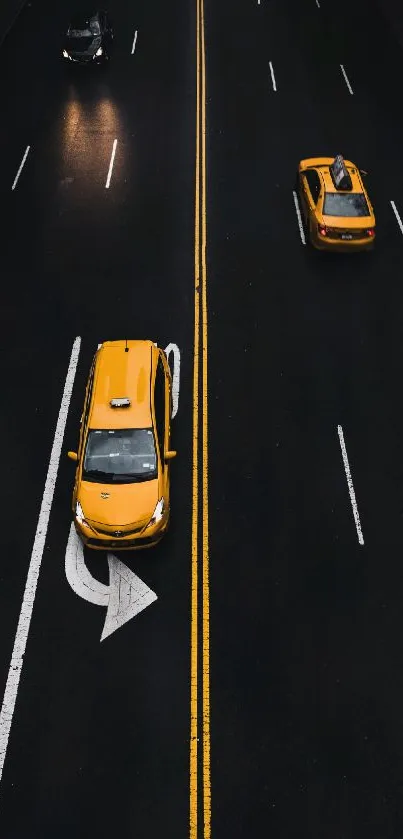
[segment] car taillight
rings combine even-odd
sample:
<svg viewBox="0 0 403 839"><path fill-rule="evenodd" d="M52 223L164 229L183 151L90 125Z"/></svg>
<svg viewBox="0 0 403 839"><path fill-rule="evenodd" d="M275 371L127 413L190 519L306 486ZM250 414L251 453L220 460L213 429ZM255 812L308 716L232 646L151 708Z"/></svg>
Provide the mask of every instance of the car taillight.
<svg viewBox="0 0 403 839"><path fill-rule="evenodd" d="M375 231L374 228L370 228L369 230L368 228L366 232L369 237L373 237L375 235Z"/></svg>
<svg viewBox="0 0 403 839"><path fill-rule="evenodd" d="M322 236L326 236L327 234L327 230L325 225L319 224L318 227L319 234Z"/></svg>

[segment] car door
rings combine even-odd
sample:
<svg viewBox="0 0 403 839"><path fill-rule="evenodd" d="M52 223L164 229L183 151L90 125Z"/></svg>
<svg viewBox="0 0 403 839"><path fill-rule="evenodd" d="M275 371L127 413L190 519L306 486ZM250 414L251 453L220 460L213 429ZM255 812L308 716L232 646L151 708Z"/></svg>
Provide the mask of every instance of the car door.
<svg viewBox="0 0 403 839"><path fill-rule="evenodd" d="M320 192L320 179L316 170L312 168L302 173L302 185L303 203L305 210L305 218L308 225L310 228L315 219L316 208Z"/></svg>
<svg viewBox="0 0 403 839"><path fill-rule="evenodd" d="M161 360L164 368L165 384L165 452L170 451L171 445L171 420L173 407L172 394L172 381L171 372L168 361L164 353L161 350ZM167 500L167 504L169 504L170 484L170 461L167 461L166 465L165 480L165 496Z"/></svg>
<svg viewBox="0 0 403 839"><path fill-rule="evenodd" d="M158 445L160 457L160 462L161 474L165 476L166 466L164 455L165 450L166 406L165 373L162 361L159 354L157 365L154 388L154 407L156 431Z"/></svg>
<svg viewBox="0 0 403 839"><path fill-rule="evenodd" d="M104 9L101 13L102 23L103 35L107 47L110 48L112 39L113 37L112 32L112 28L108 13Z"/></svg>
<svg viewBox="0 0 403 839"><path fill-rule="evenodd" d="M155 403L156 418L158 427L158 413L160 417L159 422L160 430L158 432L160 448L160 453L162 464L163 492L167 505L169 504L170 466L170 462L165 460L165 455L170 449L170 430L172 410L171 374L168 362L162 350L159 353L156 376Z"/></svg>
<svg viewBox="0 0 403 839"><path fill-rule="evenodd" d="M80 421L80 433L78 449L78 456L73 495L73 509L75 509L75 504L79 479L82 469L82 460L84 451L87 432L88 421L92 398L94 381L95 361L95 356L91 368L87 384L85 397L83 411Z"/></svg>
<svg viewBox="0 0 403 839"><path fill-rule="evenodd" d="M359 180L370 211L371 215L374 216L374 210L362 177L361 176L362 173L365 177L368 173L363 170L359 170L358 173Z"/></svg>
<svg viewBox="0 0 403 839"><path fill-rule="evenodd" d="M101 10L98 14L100 26L102 42L102 46L105 48L108 46L107 39L106 21L105 12Z"/></svg>
<svg viewBox="0 0 403 839"><path fill-rule="evenodd" d="M172 379L171 370L165 353L161 350L161 359L163 364L165 377L165 426L166 430L165 435L165 451L170 451L171 420L173 408L172 389Z"/></svg>

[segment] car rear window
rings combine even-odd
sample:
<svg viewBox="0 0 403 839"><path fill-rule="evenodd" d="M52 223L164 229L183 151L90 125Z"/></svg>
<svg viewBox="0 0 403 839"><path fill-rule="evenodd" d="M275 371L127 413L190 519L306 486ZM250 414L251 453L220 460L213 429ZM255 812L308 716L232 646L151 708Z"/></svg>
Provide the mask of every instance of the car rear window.
<svg viewBox="0 0 403 839"><path fill-rule="evenodd" d="M323 215L345 217L353 217L370 216L370 211L364 193L343 193L333 192L335 193L326 192L325 197L323 211Z"/></svg>

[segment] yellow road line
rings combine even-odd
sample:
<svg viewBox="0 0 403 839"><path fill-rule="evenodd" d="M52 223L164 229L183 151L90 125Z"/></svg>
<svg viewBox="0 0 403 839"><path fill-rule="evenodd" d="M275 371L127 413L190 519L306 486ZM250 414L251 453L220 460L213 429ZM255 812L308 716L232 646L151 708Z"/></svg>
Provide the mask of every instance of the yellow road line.
<svg viewBox="0 0 403 839"><path fill-rule="evenodd" d="M195 182L195 245L194 288L194 351L193 374L193 465L192 488L192 543L191 576L191 611L190 712L190 839L197 839L198 793L198 750L197 746L198 728L198 541L198 485L199 411L199 352L200 330L199 300L200 264L200 189L199 185L200 177L200 23L199 0L197 0L197 39L196 58L197 62L196 99L196 159Z"/></svg>
<svg viewBox="0 0 403 839"><path fill-rule="evenodd" d="M198 612L199 554L198 547L199 525L198 505L199 501L199 381L200 363L202 367L202 565L202 721L203 747L203 839L211 838L210 728L210 686L209 663L210 657L209 604L209 532L208 509L208 364L206 247L207 237L206 212L206 84L204 18L204 0L196 0L197 10L197 27L196 132L195 215L194 338L193 391L193 470L192 493L192 558L191 581L191 662L190 779L190 839L198 839L198 742L199 720L198 697ZM200 360L200 337L203 343ZM200 336L200 303L202 332Z"/></svg>
<svg viewBox="0 0 403 839"><path fill-rule="evenodd" d="M211 839L211 783L210 760L210 622L209 595L209 538L208 473L208 332L206 248L207 244L206 197L206 77L205 52L204 0L200 0L201 12L201 73L202 89L201 112L201 177L202 185L201 215L202 305L202 425L203 429L202 450L202 556L203 560L202 569L203 616L202 625L202 666L203 676L202 691L203 713L203 795L204 839Z"/></svg>

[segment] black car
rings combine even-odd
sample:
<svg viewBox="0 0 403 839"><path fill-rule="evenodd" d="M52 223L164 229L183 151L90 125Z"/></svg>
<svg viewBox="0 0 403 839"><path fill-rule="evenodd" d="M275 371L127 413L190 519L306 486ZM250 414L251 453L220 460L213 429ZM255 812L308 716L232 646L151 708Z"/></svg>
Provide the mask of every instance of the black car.
<svg viewBox="0 0 403 839"><path fill-rule="evenodd" d="M99 63L109 59L113 33L109 17L106 11L100 10L90 15L82 14L75 15L70 22L64 41L62 53L65 60L82 64Z"/></svg>

